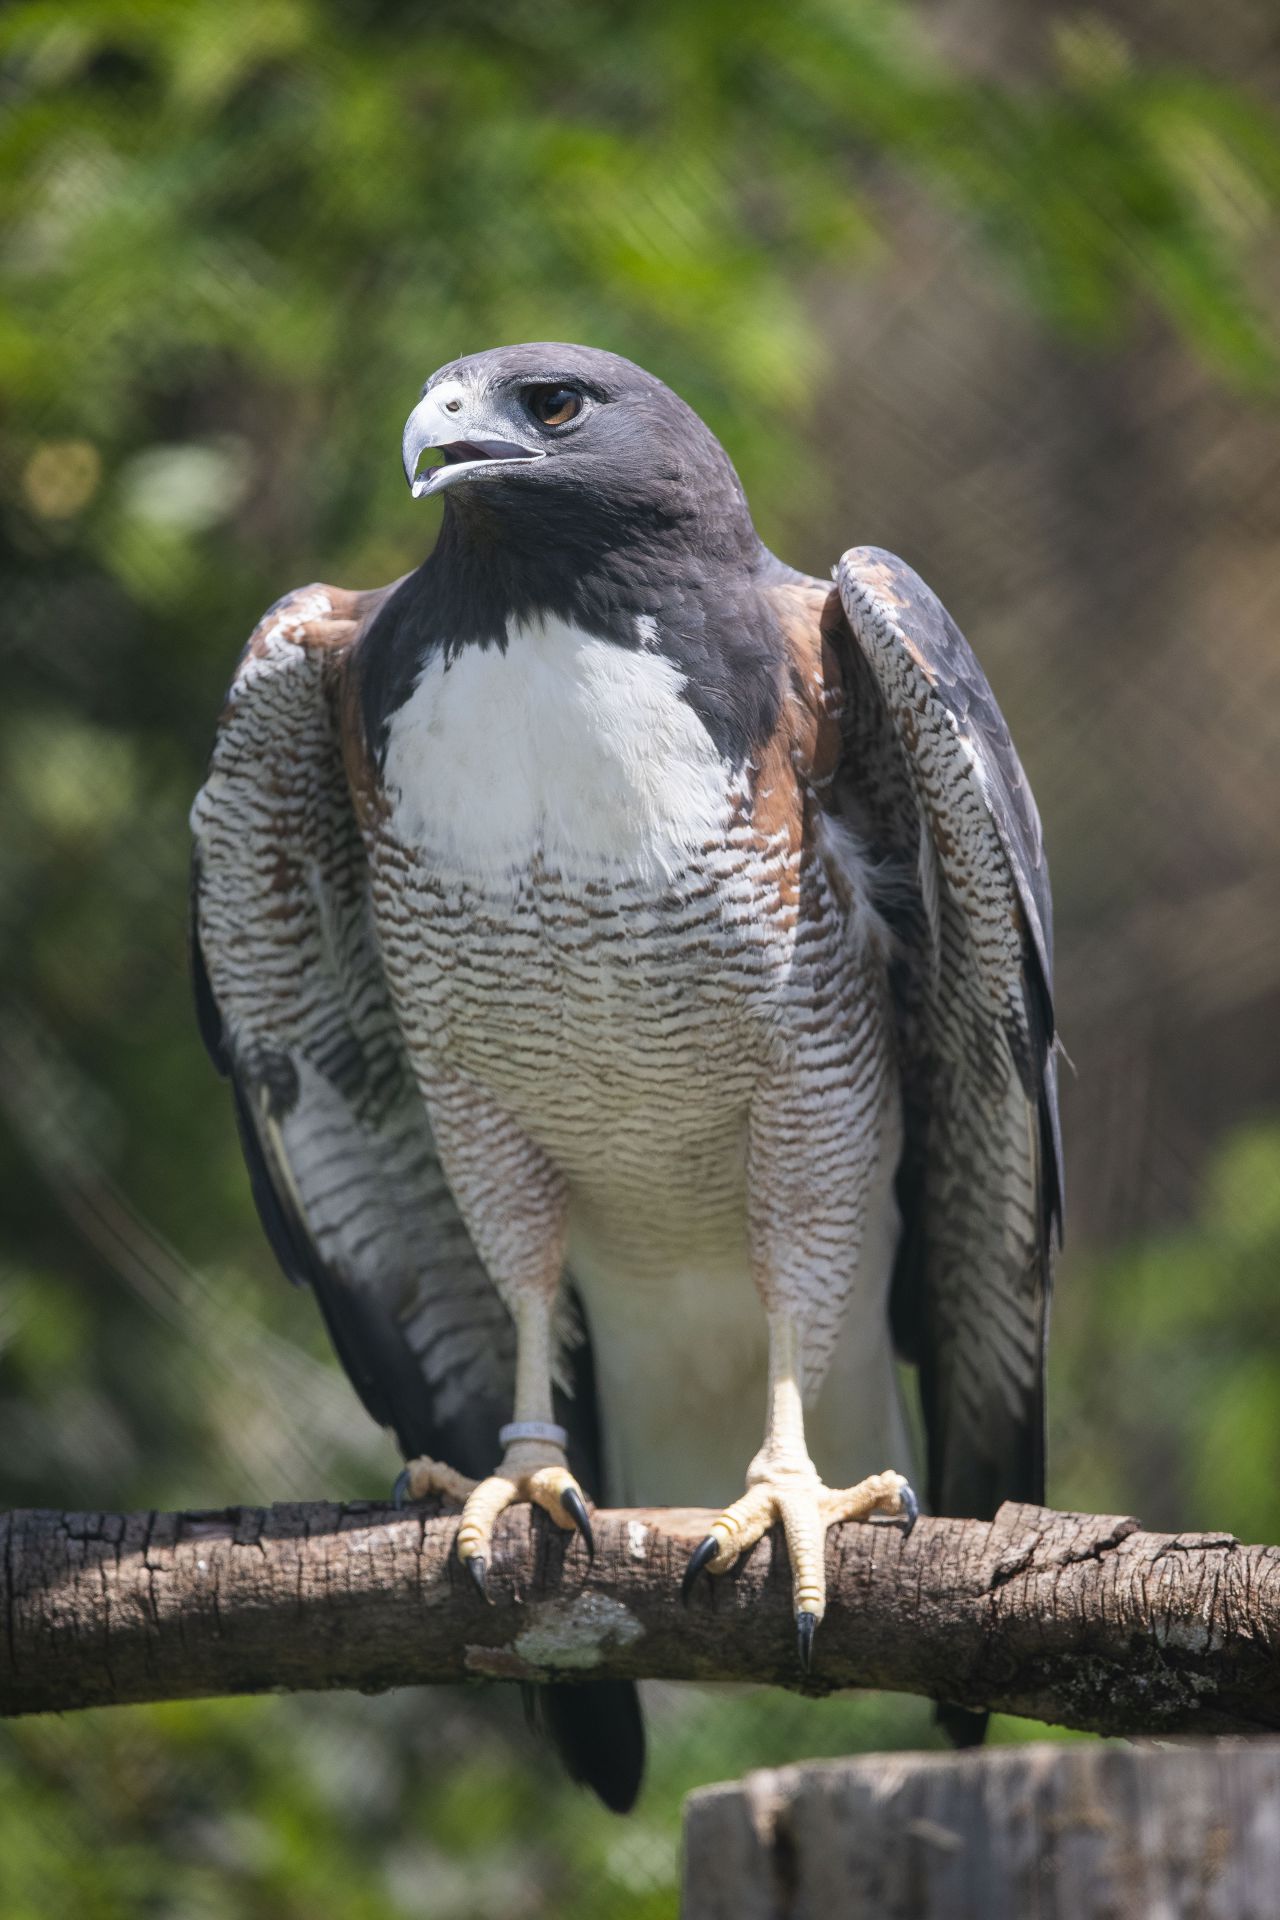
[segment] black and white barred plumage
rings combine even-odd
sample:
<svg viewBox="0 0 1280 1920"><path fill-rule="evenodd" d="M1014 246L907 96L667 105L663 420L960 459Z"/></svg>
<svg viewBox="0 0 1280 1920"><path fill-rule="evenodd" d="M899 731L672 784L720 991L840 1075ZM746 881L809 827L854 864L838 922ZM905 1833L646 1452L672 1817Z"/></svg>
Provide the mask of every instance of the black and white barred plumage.
<svg viewBox="0 0 1280 1920"><path fill-rule="evenodd" d="M845 554L832 589L787 570L760 546L732 466L701 422L656 380L612 356L558 346L502 350L441 369L419 409L462 412L440 544L416 574L371 595L318 587L287 597L263 619L242 659L196 809L195 946L202 1025L217 1064L231 1075L257 1206L286 1272L314 1285L337 1349L367 1407L410 1455L432 1454L475 1476L492 1470L514 1390L513 1315L525 1292L559 1284L555 1402L575 1475L594 1497L654 1504L727 1502L754 1446L777 1316L794 1321L813 1458L831 1474L908 1462L891 1345L918 1367L934 1507L973 1515L1043 1491L1043 1357L1051 1240L1061 1215L1048 882L1034 802L985 678L940 604L902 561L869 548ZM642 1746L630 1694L616 1686L553 1692L551 1716L572 1767L616 1806L634 1796ZM576 394L576 413L546 430L530 424L529 395Z"/></svg>

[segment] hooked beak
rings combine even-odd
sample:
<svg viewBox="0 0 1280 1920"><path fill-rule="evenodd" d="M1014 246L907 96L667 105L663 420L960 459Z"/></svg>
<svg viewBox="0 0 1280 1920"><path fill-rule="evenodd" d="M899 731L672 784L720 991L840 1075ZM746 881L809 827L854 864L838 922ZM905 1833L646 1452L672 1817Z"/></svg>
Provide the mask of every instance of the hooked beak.
<svg viewBox="0 0 1280 1920"><path fill-rule="evenodd" d="M458 481L487 469L545 457L545 449L501 437L488 430L491 423L475 418L475 429L471 429L472 410L447 413L437 396L429 393L422 398L407 419L402 438L402 456L405 474L414 499L435 494ZM439 449L443 454L443 462L419 474L417 468L424 452Z"/></svg>

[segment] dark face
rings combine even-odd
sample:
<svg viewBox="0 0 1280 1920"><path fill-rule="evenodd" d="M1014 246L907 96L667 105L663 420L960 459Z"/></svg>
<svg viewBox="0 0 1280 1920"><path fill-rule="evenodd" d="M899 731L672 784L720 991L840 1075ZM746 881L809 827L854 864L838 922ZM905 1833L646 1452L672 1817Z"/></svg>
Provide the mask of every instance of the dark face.
<svg viewBox="0 0 1280 1920"><path fill-rule="evenodd" d="M736 475L720 444L694 412L658 380L619 356L579 346L545 343L497 349L455 361L432 376L405 426L402 447L405 472L416 498L447 492L457 512L484 505L507 520L531 514L545 528L561 513L635 522L637 530L716 518L724 531L750 532L750 516ZM423 465L427 452L440 454L439 464Z"/></svg>

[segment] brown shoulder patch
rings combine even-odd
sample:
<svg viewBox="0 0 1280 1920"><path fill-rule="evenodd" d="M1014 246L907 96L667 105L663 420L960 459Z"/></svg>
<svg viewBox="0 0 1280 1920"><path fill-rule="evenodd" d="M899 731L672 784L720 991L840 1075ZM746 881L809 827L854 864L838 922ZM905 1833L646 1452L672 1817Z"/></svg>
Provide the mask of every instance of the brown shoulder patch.
<svg viewBox="0 0 1280 1920"><path fill-rule="evenodd" d="M355 597L346 590L316 583L287 594L258 621L248 642L248 653L258 657L265 655L269 635L279 633L299 647L329 648L346 643L350 639L352 622L345 604Z"/></svg>
<svg viewBox="0 0 1280 1920"><path fill-rule="evenodd" d="M832 600L839 611L838 595L817 583L790 585L772 590L787 648L788 680L786 711L791 759L802 781L821 787L830 782L839 762L842 746L841 721L844 703L844 689L837 651L833 645L828 620Z"/></svg>
<svg viewBox="0 0 1280 1920"><path fill-rule="evenodd" d="M267 635L278 631L298 646L323 652L351 645L400 581L386 587L368 590L353 590L317 583L292 591L273 606L258 622L248 642L249 652L260 657L265 651Z"/></svg>
<svg viewBox="0 0 1280 1920"><path fill-rule="evenodd" d="M789 584L768 590L784 642L786 659L783 703L776 730L758 749L752 765L749 801L751 826L763 841L783 838L792 854L798 854L810 832L814 790L827 785L836 769L841 751L840 717L843 698L837 655L822 633L821 618L827 595L819 585Z"/></svg>

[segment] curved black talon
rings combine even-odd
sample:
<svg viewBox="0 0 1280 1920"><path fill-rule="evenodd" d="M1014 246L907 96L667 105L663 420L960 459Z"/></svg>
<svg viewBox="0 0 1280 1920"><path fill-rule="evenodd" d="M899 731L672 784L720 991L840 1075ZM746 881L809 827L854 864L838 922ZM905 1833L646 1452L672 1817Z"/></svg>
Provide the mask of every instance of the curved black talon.
<svg viewBox="0 0 1280 1920"><path fill-rule="evenodd" d="M560 1495L561 1504L569 1514L582 1538L590 1560L594 1559L595 1547L590 1518L582 1497L577 1488L572 1486L563 1490Z"/></svg>
<svg viewBox="0 0 1280 1920"><path fill-rule="evenodd" d="M796 1613L797 1640L799 1661L803 1674L808 1675L812 1669L814 1639L818 1622L817 1615L807 1611Z"/></svg>
<svg viewBox="0 0 1280 1920"><path fill-rule="evenodd" d="M409 1500L410 1475L407 1465L397 1476L393 1486L391 1498L393 1506L397 1509L403 1509Z"/></svg>
<svg viewBox="0 0 1280 1920"><path fill-rule="evenodd" d="M684 1605L689 1606L698 1577L718 1551L719 1542L714 1534L708 1534L691 1555L684 1574L681 1587L681 1597Z"/></svg>
<svg viewBox="0 0 1280 1920"><path fill-rule="evenodd" d="M910 1534L920 1513L919 1501L910 1485L905 1483L899 1491L899 1512L891 1513L880 1510L874 1512L867 1517L873 1524L900 1527L905 1537Z"/></svg>
<svg viewBox="0 0 1280 1920"><path fill-rule="evenodd" d="M487 1562L483 1556L472 1555L462 1562L478 1594L486 1603L490 1603L486 1582Z"/></svg>

